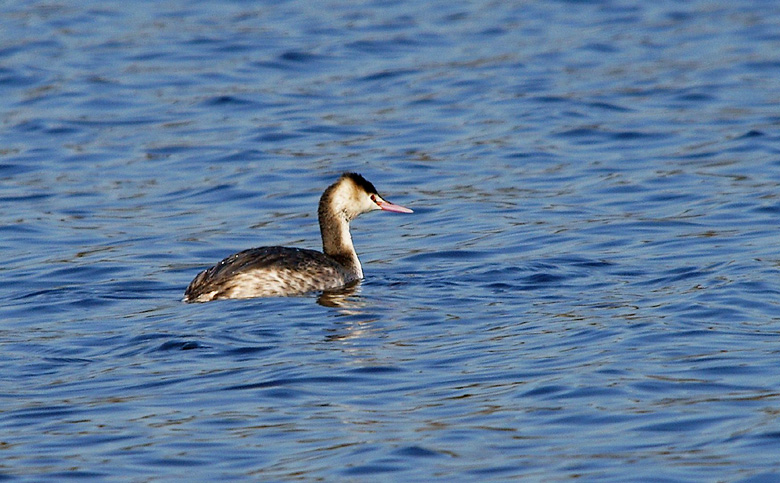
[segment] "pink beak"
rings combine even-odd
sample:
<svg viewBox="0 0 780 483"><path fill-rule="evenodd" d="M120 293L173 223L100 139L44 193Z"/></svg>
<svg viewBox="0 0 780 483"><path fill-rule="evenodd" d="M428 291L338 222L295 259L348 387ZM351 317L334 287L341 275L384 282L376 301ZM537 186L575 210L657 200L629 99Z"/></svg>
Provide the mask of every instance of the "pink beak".
<svg viewBox="0 0 780 483"><path fill-rule="evenodd" d="M403 213L413 213L413 210L402 206L391 203L380 198L377 203L381 210L392 212Z"/></svg>

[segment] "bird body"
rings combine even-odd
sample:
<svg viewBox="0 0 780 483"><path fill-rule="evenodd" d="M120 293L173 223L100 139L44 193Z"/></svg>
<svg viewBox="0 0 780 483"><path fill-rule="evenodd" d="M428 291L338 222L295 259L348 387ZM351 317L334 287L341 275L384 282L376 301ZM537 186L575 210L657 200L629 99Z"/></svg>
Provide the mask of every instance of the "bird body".
<svg viewBox="0 0 780 483"><path fill-rule="evenodd" d="M352 242L348 223L362 213L377 210L405 213L412 213L410 209L390 203L381 198L372 184L356 173L345 173L333 184L327 188L320 199L318 214L324 252L306 249L274 246L253 248L236 253L224 259L216 265L198 274L186 288L184 301L189 302L204 302L218 299L300 295L308 292L334 290L363 278L363 270Z"/></svg>

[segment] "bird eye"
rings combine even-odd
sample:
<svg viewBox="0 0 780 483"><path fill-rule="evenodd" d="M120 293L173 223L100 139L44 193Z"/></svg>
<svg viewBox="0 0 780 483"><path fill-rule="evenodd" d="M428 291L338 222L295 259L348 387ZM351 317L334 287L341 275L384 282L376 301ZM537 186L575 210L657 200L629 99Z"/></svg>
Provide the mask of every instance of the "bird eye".
<svg viewBox="0 0 780 483"><path fill-rule="evenodd" d="M375 203L377 203L376 196L377 195L372 194L371 196L370 194L370 199Z"/></svg>

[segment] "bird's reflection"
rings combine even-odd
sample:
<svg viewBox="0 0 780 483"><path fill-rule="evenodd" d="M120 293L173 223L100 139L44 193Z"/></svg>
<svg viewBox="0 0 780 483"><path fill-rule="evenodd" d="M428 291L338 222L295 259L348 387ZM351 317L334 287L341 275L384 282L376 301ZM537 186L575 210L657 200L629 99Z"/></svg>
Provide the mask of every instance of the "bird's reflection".
<svg viewBox="0 0 780 483"><path fill-rule="evenodd" d="M325 291L317 298L317 303L323 306L340 309L339 311L347 315L355 315L359 314L358 309L366 305L358 297L354 297L360 292L360 281L357 280L339 289L330 291Z"/></svg>
<svg viewBox="0 0 780 483"><path fill-rule="evenodd" d="M338 312L335 316L339 322L332 328L328 330L330 334L325 337L325 341L342 341L362 336L365 332L376 319L366 315L364 309L370 304L359 297L360 289L360 280L337 290L324 292L317 298L317 303L325 307L334 308Z"/></svg>

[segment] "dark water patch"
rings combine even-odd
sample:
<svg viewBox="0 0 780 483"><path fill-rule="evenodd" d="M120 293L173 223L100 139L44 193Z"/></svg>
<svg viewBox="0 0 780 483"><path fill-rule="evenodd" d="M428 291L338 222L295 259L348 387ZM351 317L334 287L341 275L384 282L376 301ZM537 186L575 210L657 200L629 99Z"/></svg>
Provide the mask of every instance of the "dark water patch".
<svg viewBox="0 0 780 483"><path fill-rule="evenodd" d="M197 35L186 41L186 44L197 47L212 46L223 45L223 40L217 37L210 36L206 35Z"/></svg>
<svg viewBox="0 0 780 483"><path fill-rule="evenodd" d="M758 472L758 474L749 476L743 479L737 480L740 483L772 483L780 480L780 472Z"/></svg>
<svg viewBox="0 0 780 483"><path fill-rule="evenodd" d="M5 225L0 224L0 232L6 236L11 237L15 235L26 237L30 237L37 234L39 235L43 233L43 231L40 227L28 222L19 222Z"/></svg>
<svg viewBox="0 0 780 483"><path fill-rule="evenodd" d="M524 469L522 465L497 465L491 467L467 470L467 474L476 475L480 477L485 477L502 475L507 476L516 473L521 473Z"/></svg>
<svg viewBox="0 0 780 483"><path fill-rule="evenodd" d="M229 391L240 391L252 389L261 389L282 387L295 386L301 386L304 388L311 386L328 385L336 383L341 384L347 384L357 382L361 379L357 378L341 376L320 376L318 377L301 377L283 378L260 382L226 387L222 390Z"/></svg>
<svg viewBox="0 0 780 483"><path fill-rule="evenodd" d="M780 431L769 431L767 432L763 432L755 436L756 439L760 439L767 440L776 441L780 442Z"/></svg>
<svg viewBox="0 0 780 483"><path fill-rule="evenodd" d="M146 150L146 156L153 158L163 158L180 155L193 153L194 152L203 148L193 144L170 144L166 145L161 145Z"/></svg>
<svg viewBox="0 0 780 483"><path fill-rule="evenodd" d="M632 109L615 103L605 102L590 102L586 104L589 107L601 110L619 112L631 112Z"/></svg>
<svg viewBox="0 0 780 483"><path fill-rule="evenodd" d="M654 432L668 432L677 433L681 431L691 431L689 430L701 431L718 424L729 421L732 418L722 417L710 417L684 416L676 415L672 420L634 428L639 431Z"/></svg>
<svg viewBox="0 0 780 483"><path fill-rule="evenodd" d="M612 44L600 43L591 43L581 47L585 50L593 51L593 52L609 54L619 52L619 50L616 46Z"/></svg>
<svg viewBox="0 0 780 483"><path fill-rule="evenodd" d="M256 104L251 100L229 95L219 95L221 96L212 97L202 102L205 107L242 107L251 106Z"/></svg>
<svg viewBox="0 0 780 483"><path fill-rule="evenodd" d="M39 406L17 410L6 414L5 417L18 421L18 424L28 425L37 423L54 418L60 420L66 417L72 417L79 414L79 410L72 406L58 405L51 405L49 406Z"/></svg>
<svg viewBox="0 0 780 483"><path fill-rule="evenodd" d="M226 200L236 201L253 199L261 194L258 191L241 189L232 184L218 184L220 185L207 186L200 189L182 193L177 197L173 197L170 199L183 200L190 200L198 204L218 203L218 205L213 205L215 208L224 204Z"/></svg>
<svg viewBox="0 0 780 483"><path fill-rule="evenodd" d="M323 55L307 52L295 50L291 50L282 53L272 60L256 62L252 64L257 67L276 70L287 71L303 71L306 69L325 64L329 61L328 57Z"/></svg>
<svg viewBox="0 0 780 483"><path fill-rule="evenodd" d="M736 140L745 139L749 139L753 138L762 137L766 135L763 131L757 130L749 130L748 132L735 138Z"/></svg>
<svg viewBox="0 0 780 483"><path fill-rule="evenodd" d="M150 280L130 280L126 281L114 281L101 284L102 297L111 300L137 300L140 298L157 298L162 293L169 293L173 292L177 294L183 288L178 284L174 284ZM150 257L151 260L156 260L158 257Z"/></svg>
<svg viewBox="0 0 780 483"><path fill-rule="evenodd" d="M68 357L47 357L42 359L45 362L53 365L72 364L88 364L94 361L91 359L80 358Z"/></svg>
<svg viewBox="0 0 780 483"><path fill-rule="evenodd" d="M712 95L700 92L688 92L690 93L681 94L674 97L675 100L685 102L695 102L700 103L711 102L715 99Z"/></svg>
<svg viewBox="0 0 780 483"><path fill-rule="evenodd" d="M748 71L769 72L780 71L780 61L772 60L767 60L765 61L757 61L745 62L743 65Z"/></svg>
<svg viewBox="0 0 780 483"><path fill-rule="evenodd" d="M575 140L582 143L624 142L629 141L656 141L663 140L669 137L668 133L645 131L609 131L596 126L592 127L581 127L566 130L556 133L556 136L567 139Z"/></svg>
<svg viewBox="0 0 780 483"><path fill-rule="evenodd" d="M447 456L439 452L435 451L419 446L405 446L407 447L400 448L394 451L393 454L405 458L437 458Z"/></svg>
<svg viewBox="0 0 780 483"><path fill-rule="evenodd" d="M409 69L397 69L393 70L388 70L382 71L367 75L357 80L364 82L369 82L382 81L394 79L400 77L406 77L411 76L418 73L420 71Z"/></svg>
<svg viewBox="0 0 780 483"><path fill-rule="evenodd" d="M762 206L751 209L752 211L757 213L775 215L780 214L780 203Z"/></svg>
<svg viewBox="0 0 780 483"><path fill-rule="evenodd" d="M443 251L438 251L413 255L404 258L407 261L416 262L430 260L445 260L449 259L464 260L475 260L489 257L489 253L470 250L441 250Z"/></svg>
<svg viewBox="0 0 780 483"><path fill-rule="evenodd" d="M231 356L247 356L259 354L268 351L272 350L276 348L275 346L245 346L243 347L238 347L226 350L224 354Z"/></svg>
<svg viewBox="0 0 780 483"><path fill-rule="evenodd" d="M51 193L32 193L30 194L22 195L0 196L0 202L7 203L22 202L39 201L48 199L55 195Z"/></svg>
<svg viewBox="0 0 780 483"><path fill-rule="evenodd" d="M203 459L183 458L185 457L173 457L145 460L145 464L158 467L163 467L184 468L192 466L201 466L209 464L209 460Z"/></svg>
<svg viewBox="0 0 780 483"><path fill-rule="evenodd" d="M558 397L558 395L568 390L567 386L557 385L546 385L534 388L521 394L520 397L536 400L537 399L554 399Z"/></svg>
<svg viewBox="0 0 780 483"><path fill-rule="evenodd" d="M631 421L635 419L629 416L623 415L597 414L576 414L578 415L558 418L551 418L549 421L550 424L560 425L579 424L577 425L604 427L613 424L617 424ZM608 391L604 391L599 394L592 394L593 395L599 395L601 394L608 395ZM591 394L587 394L583 397L589 397Z"/></svg>
<svg viewBox="0 0 780 483"><path fill-rule="evenodd" d="M165 198L171 201L177 201L203 197L207 194L206 198L213 197L220 197L221 193L231 189L233 185L227 184L218 184L218 185L203 187L198 187L188 186L166 194Z"/></svg>
<svg viewBox="0 0 780 483"><path fill-rule="evenodd" d="M358 136L367 135L366 131L356 129L352 127L327 125L315 125L301 129L300 132L308 133L336 135L340 137L347 136Z"/></svg>
<svg viewBox="0 0 780 483"><path fill-rule="evenodd" d="M47 77L42 71L26 70L20 71L8 69L0 70L0 86L8 88L22 88L27 89L46 81ZM0 51L0 57L2 57L2 51Z"/></svg>
<svg viewBox="0 0 780 483"><path fill-rule="evenodd" d="M256 149L244 149L222 155L219 155L214 158L214 163L220 163L248 162L266 159L270 156L262 150Z"/></svg>
<svg viewBox="0 0 780 483"><path fill-rule="evenodd" d="M49 477L63 480L74 479L91 479L95 478L102 479L110 477L110 473L104 472L80 470L75 469L64 472L54 472L46 475L47 479Z"/></svg>
<svg viewBox="0 0 780 483"><path fill-rule="evenodd" d="M170 340L172 341L167 341L160 345L154 350L159 351L163 351L163 352L175 350L188 350L208 348L209 347L195 341Z"/></svg>
<svg viewBox="0 0 780 483"><path fill-rule="evenodd" d="M254 140L261 143L283 143L283 142L303 137L303 135L299 133L295 132L275 132L266 132L260 135L255 137Z"/></svg>
<svg viewBox="0 0 780 483"><path fill-rule="evenodd" d="M71 127L61 126L51 127L44 130L44 133L50 135L58 136L73 135L82 132L82 130Z"/></svg>
<svg viewBox="0 0 780 483"><path fill-rule="evenodd" d="M169 334L160 332L158 333L146 333L135 336L128 341L128 344L135 347L147 342L156 340L161 339L168 339L172 336Z"/></svg>
<svg viewBox="0 0 780 483"><path fill-rule="evenodd" d="M681 159L691 160L708 159L714 159L719 157L720 153L716 151L712 151L708 150L697 152L687 152L689 149L685 147L685 152L682 152L676 155Z"/></svg>
<svg viewBox="0 0 780 483"><path fill-rule="evenodd" d="M323 57L318 55L307 52L297 51L287 51L280 55L279 58L282 61L300 63L306 63L316 61L321 59Z"/></svg>
<svg viewBox="0 0 780 483"><path fill-rule="evenodd" d="M544 273L535 273L524 278L523 282L524 282L526 288L530 289L542 287L548 285L560 283L568 278L568 276L562 274Z"/></svg>
<svg viewBox="0 0 780 483"><path fill-rule="evenodd" d="M750 365L736 363L726 365L720 364L707 367L700 367L693 370L693 372L700 374L704 376L711 375L719 376L721 375L725 376L729 375L742 376L746 376L757 375L761 373L761 369L748 366ZM701 360L697 360L698 363L701 363Z"/></svg>
<svg viewBox="0 0 780 483"><path fill-rule="evenodd" d="M555 96L545 95L543 96L537 96L533 98L534 101L539 102L545 104L568 104L572 101L569 98L561 96Z"/></svg>
<svg viewBox="0 0 780 483"><path fill-rule="evenodd" d="M247 42L241 42L237 41L233 42L223 42L219 41L218 45L215 45L214 52L224 54L238 54L242 53L255 51L256 46L251 43Z"/></svg>
<svg viewBox="0 0 780 483"><path fill-rule="evenodd" d="M349 372L357 374L362 374L377 375L394 373L403 372L403 369L397 367L389 366L371 366L367 367L364 367L352 369Z"/></svg>
<svg viewBox="0 0 780 483"><path fill-rule="evenodd" d="M348 49L363 53L385 55L404 52L411 52L415 47L419 46L419 41L402 36L395 37L381 40L374 39L366 40L361 40L350 42L344 46Z"/></svg>
<svg viewBox="0 0 780 483"><path fill-rule="evenodd" d="M547 163L554 161L559 161L559 157L554 154L541 151L521 151L513 152L511 151L507 153L504 153L503 156L506 159L522 159L524 160L529 159L535 162L545 161Z"/></svg>
<svg viewBox="0 0 780 483"><path fill-rule="evenodd" d="M22 164L8 163L0 163L0 177L9 177L16 176L34 171L36 168L32 166Z"/></svg>
<svg viewBox="0 0 780 483"><path fill-rule="evenodd" d="M344 475L351 476L372 475L404 471L404 467L399 465L375 464L371 464L367 465L361 465L350 467L340 472Z"/></svg>
<svg viewBox="0 0 780 483"><path fill-rule="evenodd" d="M61 268L49 270L46 276L49 279L69 280L75 283L81 280L104 280L112 276L115 276L128 269L118 265L96 264L88 265L67 265Z"/></svg>
<svg viewBox="0 0 780 483"><path fill-rule="evenodd" d="M518 285L510 283L504 282L494 282L486 285L486 287L496 292L500 292L514 290L519 288Z"/></svg>
<svg viewBox="0 0 780 483"><path fill-rule="evenodd" d="M113 305L114 301L100 293L100 282L95 282L91 284L64 280L66 281L49 282L45 281L39 282L26 281L18 286L18 293L9 298L13 300L23 301L27 303L35 303L36 311L42 315L61 313L69 307L82 310L107 308ZM24 308L18 307L22 313ZM48 287L42 289L38 287Z"/></svg>
<svg viewBox="0 0 780 483"><path fill-rule="evenodd" d="M96 111L108 111L130 109L135 105L132 98L110 97L98 97L94 96L89 99L79 103L79 107L85 110Z"/></svg>
<svg viewBox="0 0 780 483"><path fill-rule="evenodd" d="M634 140L657 139L662 139L668 136L664 133L654 132L632 131L623 131L614 133L610 136L614 139L622 141L625 140Z"/></svg>
<svg viewBox="0 0 780 483"><path fill-rule="evenodd" d="M71 124L80 127L104 127L108 128L122 126L140 126L159 123L159 119L150 117L142 116L125 115L120 118L113 118L109 119L94 117L93 118L83 117L75 119L68 119L66 124Z"/></svg>
<svg viewBox="0 0 780 483"><path fill-rule="evenodd" d="M639 282L640 285L651 285L668 284L691 279L708 275L712 273L711 270L703 269L699 267L690 266L688 267L679 267L667 270L661 275L653 278L652 279Z"/></svg>

